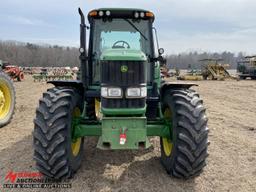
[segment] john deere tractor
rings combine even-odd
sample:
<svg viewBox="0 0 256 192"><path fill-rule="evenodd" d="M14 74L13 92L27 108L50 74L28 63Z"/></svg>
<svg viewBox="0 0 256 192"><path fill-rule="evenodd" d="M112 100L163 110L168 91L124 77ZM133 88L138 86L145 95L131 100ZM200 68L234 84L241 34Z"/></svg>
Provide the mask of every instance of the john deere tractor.
<svg viewBox="0 0 256 192"><path fill-rule="evenodd" d="M12 80L11 80L9 76L2 71L2 66L3 64L1 60L0 61L0 128L9 123L11 120L14 113L15 103L15 91Z"/></svg>
<svg viewBox="0 0 256 192"><path fill-rule="evenodd" d="M34 157L37 169L46 176L54 179L69 178L76 172L83 161L84 141L84 136L99 136L97 148L104 150L128 150L145 149L151 146L148 137L153 136L159 136L161 147L161 162L169 174L179 178L189 178L200 174L206 163L208 139L207 119L203 102L198 93L191 89L194 84L170 82L162 82L160 75L160 66L163 60L163 49L157 46L155 52L155 47L158 43L156 30L153 26L154 14L150 11L139 9L112 9L108 8L92 10L88 14L89 25L85 24L84 14L79 7L79 13L81 18L80 31L80 44L81 75L80 80L70 81L49 81L55 86L45 92L39 102L39 106L36 111L36 117L34 121ZM86 30L90 33L88 47L86 41Z"/></svg>

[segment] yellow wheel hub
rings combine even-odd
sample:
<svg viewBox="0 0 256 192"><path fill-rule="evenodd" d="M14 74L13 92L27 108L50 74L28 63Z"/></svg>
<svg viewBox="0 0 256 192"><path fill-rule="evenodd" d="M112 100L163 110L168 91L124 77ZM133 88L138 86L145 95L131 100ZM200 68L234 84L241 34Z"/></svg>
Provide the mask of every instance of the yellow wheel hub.
<svg viewBox="0 0 256 192"><path fill-rule="evenodd" d="M170 156L170 155L172 151L173 145L170 140L166 138L162 138L162 140L164 152L166 156Z"/></svg>
<svg viewBox="0 0 256 192"><path fill-rule="evenodd" d="M81 145L81 138L79 138L74 141L72 141L71 145L71 149L74 156L77 156L79 153ZM81 114L80 109L77 107L76 107L73 112L72 117L79 117Z"/></svg>
<svg viewBox="0 0 256 192"><path fill-rule="evenodd" d="M102 116L100 112L101 103L96 99L95 100L95 110L96 116L99 120Z"/></svg>
<svg viewBox="0 0 256 192"><path fill-rule="evenodd" d="M8 114L11 108L11 92L8 86L8 85L5 84L5 82L1 82L0 87L0 119L4 119Z"/></svg>
<svg viewBox="0 0 256 192"><path fill-rule="evenodd" d="M5 98L3 93L0 89L0 108L1 110L4 106L5 102Z"/></svg>
<svg viewBox="0 0 256 192"><path fill-rule="evenodd" d="M164 138L163 136L162 141L164 152L166 156L170 156L172 152L173 144L169 138ZM167 121L171 121L171 116L172 118L171 112L169 108L167 108L164 112L164 117Z"/></svg>
<svg viewBox="0 0 256 192"><path fill-rule="evenodd" d="M80 150L81 144L81 138L77 139L74 143L73 141L71 145L73 155L76 156L77 156Z"/></svg>

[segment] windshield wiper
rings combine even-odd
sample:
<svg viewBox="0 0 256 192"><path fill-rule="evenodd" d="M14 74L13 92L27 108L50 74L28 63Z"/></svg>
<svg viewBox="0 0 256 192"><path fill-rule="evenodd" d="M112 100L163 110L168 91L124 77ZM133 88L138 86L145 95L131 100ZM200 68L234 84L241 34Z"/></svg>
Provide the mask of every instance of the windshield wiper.
<svg viewBox="0 0 256 192"><path fill-rule="evenodd" d="M139 32L142 37L146 40L148 40L146 36L133 24L130 20L126 19L123 19L130 24L137 32Z"/></svg>

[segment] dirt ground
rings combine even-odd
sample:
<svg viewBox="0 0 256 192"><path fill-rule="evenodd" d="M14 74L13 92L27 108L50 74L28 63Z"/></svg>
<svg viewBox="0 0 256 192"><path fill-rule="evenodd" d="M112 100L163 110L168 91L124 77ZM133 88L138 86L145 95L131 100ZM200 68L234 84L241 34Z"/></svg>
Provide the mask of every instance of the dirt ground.
<svg viewBox="0 0 256 192"><path fill-rule="evenodd" d="M247 81L205 81L197 82L200 86L195 88L200 94L204 101L209 119L209 139L211 143L209 147L209 151L208 164L201 176L190 180L178 180L167 175L160 163L160 158L159 142L158 138L151 138L154 147L144 151L102 151L95 148L97 140L96 138L86 138L84 156L84 160L79 171L71 181L72 185L71 191L171 191L179 192L184 191L198 191L202 192L211 191L232 191L243 192L256 191L256 81L245 80ZM43 83L34 83L29 76L24 82L15 82L17 97L16 113L11 123L0 130L0 185L4 184L4 178L6 173L11 170L16 171L36 171L34 167L32 142L33 120L35 113L35 109L42 94L50 86ZM0 187L0 191L9 191L7 190ZM44 190L34 189L34 191L48 191ZM22 191L17 188L12 191ZM54 191L67 191L63 189Z"/></svg>

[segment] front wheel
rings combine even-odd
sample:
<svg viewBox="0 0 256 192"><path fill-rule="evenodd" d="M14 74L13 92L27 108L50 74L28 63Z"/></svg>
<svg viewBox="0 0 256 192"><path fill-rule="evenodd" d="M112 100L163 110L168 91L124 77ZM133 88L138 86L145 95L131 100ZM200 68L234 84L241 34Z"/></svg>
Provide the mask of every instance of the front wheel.
<svg viewBox="0 0 256 192"><path fill-rule="evenodd" d="M2 72L0 72L0 128L8 124L11 120L13 116L15 107L15 99L16 101L15 93L15 89L12 81L9 77L9 76Z"/></svg>
<svg viewBox="0 0 256 192"><path fill-rule="evenodd" d="M167 90L164 95L162 104L163 110L163 114L166 122L170 128L170 134L168 138L160 137L161 149L161 161L163 165L169 174L176 177L181 178L190 178L198 175L202 172L203 168L206 164L206 158L208 155L207 151L208 141L208 137L207 118L205 114L205 109L202 104L203 103L199 96L195 91L188 89L177 89L173 90Z"/></svg>
<svg viewBox="0 0 256 192"><path fill-rule="evenodd" d="M72 126L74 118L79 117L82 109L82 99L78 90L66 87L56 87L51 89L44 93L42 99L40 99L39 106L36 111L36 117L34 121L34 157L37 169L45 176L56 179L69 178L73 176L73 173L77 171L81 163L82 154L84 141L82 137L75 140L71 137L74 130L72 130Z"/></svg>

